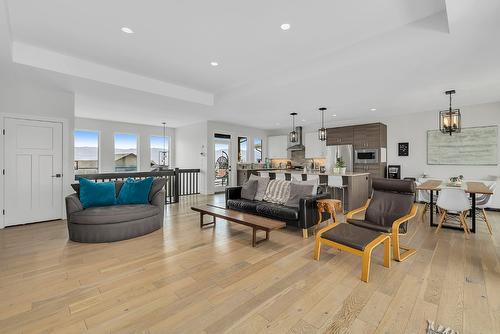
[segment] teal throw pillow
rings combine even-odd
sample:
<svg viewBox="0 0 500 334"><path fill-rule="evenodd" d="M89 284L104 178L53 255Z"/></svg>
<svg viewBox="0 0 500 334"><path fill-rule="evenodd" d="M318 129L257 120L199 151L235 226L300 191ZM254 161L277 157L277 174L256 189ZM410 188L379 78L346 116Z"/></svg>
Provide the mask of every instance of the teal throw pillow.
<svg viewBox="0 0 500 334"><path fill-rule="evenodd" d="M149 194L153 181L153 177L148 177L141 180L136 180L129 178L126 181L123 185L119 193L118 197L117 202L122 205L129 204L149 204Z"/></svg>
<svg viewBox="0 0 500 334"><path fill-rule="evenodd" d="M88 180L84 178L79 178L80 190L80 201L82 204L83 208L88 208L92 207L116 205L115 182L95 182Z"/></svg>

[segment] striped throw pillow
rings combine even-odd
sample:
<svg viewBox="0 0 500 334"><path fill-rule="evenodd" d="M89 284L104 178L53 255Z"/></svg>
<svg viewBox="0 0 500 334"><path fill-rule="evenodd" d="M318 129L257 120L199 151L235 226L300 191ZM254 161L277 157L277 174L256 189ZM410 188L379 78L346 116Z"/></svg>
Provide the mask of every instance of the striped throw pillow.
<svg viewBox="0 0 500 334"><path fill-rule="evenodd" d="M288 200L290 193L290 181L282 180L271 180L268 184L265 195L263 200L268 202L280 204L285 204Z"/></svg>

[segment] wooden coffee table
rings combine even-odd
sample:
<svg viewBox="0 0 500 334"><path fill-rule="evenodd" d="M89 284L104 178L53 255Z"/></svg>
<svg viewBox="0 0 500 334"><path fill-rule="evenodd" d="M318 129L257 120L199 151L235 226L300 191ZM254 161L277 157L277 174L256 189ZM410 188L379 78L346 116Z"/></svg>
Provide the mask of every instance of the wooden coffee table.
<svg viewBox="0 0 500 334"><path fill-rule="evenodd" d="M252 240L252 247L261 242L269 239L269 235L272 230L280 229L285 227L286 223L279 221L233 210L209 205L203 206L193 206L191 209L200 213L200 229L206 226L210 226L214 227L216 223L216 218L220 218L232 222L250 227L253 229ZM266 235L265 239L259 240L257 242L256 235L257 230L261 230L266 232ZM213 221L205 224L203 218L206 215L213 217Z"/></svg>

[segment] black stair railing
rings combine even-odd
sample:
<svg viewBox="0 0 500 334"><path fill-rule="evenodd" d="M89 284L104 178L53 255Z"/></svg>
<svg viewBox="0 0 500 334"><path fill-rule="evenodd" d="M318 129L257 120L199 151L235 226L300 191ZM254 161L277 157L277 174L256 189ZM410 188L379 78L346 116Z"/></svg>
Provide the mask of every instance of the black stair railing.
<svg viewBox="0 0 500 334"><path fill-rule="evenodd" d="M179 197L189 195L199 194L199 177L200 169L181 169L178 168L161 171L141 172L128 172L102 173L75 175L75 181L83 178L97 182L122 181L126 180L127 178L138 179L143 179L147 177L160 177L165 179L165 189L166 195L165 200L166 204L175 203L179 202Z"/></svg>

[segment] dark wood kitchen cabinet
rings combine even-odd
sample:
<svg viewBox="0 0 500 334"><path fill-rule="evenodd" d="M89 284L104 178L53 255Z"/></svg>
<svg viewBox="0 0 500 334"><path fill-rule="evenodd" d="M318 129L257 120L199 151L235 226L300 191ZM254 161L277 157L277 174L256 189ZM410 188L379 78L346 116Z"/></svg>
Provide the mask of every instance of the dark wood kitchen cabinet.
<svg viewBox="0 0 500 334"><path fill-rule="evenodd" d="M385 124L377 123L369 124L359 125L353 126L353 145L355 149L370 148L375 148L386 147L387 128Z"/></svg>
<svg viewBox="0 0 500 334"><path fill-rule="evenodd" d="M327 145L340 145L353 144L353 127L351 126L345 126L347 127L343 127L331 128L327 129Z"/></svg>

